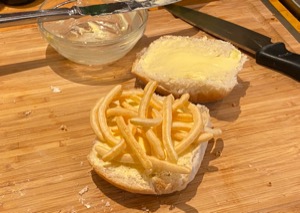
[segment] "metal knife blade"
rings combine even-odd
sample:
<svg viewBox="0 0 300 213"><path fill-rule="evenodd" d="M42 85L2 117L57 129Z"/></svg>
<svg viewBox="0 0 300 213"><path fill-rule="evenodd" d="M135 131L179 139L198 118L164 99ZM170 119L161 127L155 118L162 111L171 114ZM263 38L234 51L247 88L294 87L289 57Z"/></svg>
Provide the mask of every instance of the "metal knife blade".
<svg viewBox="0 0 300 213"><path fill-rule="evenodd" d="M146 9L163 6L181 1L182 0L140 0L138 1L131 0L127 1L123 1L105 4L92 5L86 6L74 6L70 8L57 8L44 10L30 11L14 13L8 13L0 14L0 27L5 27L18 25L23 24L29 24L36 23L37 18L43 18L43 21L53 21L66 19L71 18L77 18L86 15L99 16L115 14L119 13L123 13L132 11Z"/></svg>
<svg viewBox="0 0 300 213"><path fill-rule="evenodd" d="M80 7L82 6L76 7L78 9L78 13L82 15L108 15L112 14L128 12L136 10L146 9L150 9L150 8L163 6L181 1L182 0L148 0L136 1L130 0L132 1L123 1L105 4L94 5L86 6Z"/></svg>
<svg viewBox="0 0 300 213"><path fill-rule="evenodd" d="M221 19L192 9L176 5L168 5L164 7L175 16L200 29L214 36L232 43L242 49L255 56L256 63L271 68L287 75L299 81L300 81L300 55L287 50L284 43L272 43L270 38L256 32L243 27Z"/></svg>

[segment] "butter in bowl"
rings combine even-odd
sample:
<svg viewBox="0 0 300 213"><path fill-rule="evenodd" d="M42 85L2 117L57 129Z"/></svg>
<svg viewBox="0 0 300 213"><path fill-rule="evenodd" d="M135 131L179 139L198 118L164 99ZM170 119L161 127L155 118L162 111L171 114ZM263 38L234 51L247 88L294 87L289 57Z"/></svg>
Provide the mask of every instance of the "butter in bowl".
<svg viewBox="0 0 300 213"><path fill-rule="evenodd" d="M144 33L148 17L148 13L147 10L137 10L131 12L99 16L84 16L77 18L72 18L55 21L48 21L47 18L42 18L38 19L38 23L39 29L42 35L53 48L60 54L71 61L81 64L88 65L100 65L112 63L122 58L132 49ZM69 8L78 4L82 4L81 2L60 0L45 0L39 10L51 9L61 7Z"/></svg>

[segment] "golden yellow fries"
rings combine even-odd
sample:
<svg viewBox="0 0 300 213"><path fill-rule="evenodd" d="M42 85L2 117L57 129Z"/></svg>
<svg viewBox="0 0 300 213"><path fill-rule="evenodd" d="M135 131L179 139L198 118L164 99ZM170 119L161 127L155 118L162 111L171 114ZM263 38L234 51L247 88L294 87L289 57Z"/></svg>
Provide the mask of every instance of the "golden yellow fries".
<svg viewBox="0 0 300 213"><path fill-rule="evenodd" d="M152 81L145 86L144 90L140 89L128 90L124 91L120 85L112 89L105 97L101 98L91 110L90 122L99 142L95 147L95 149L102 160L116 163L132 165L139 165L149 173L161 171L166 171L176 173L186 174L191 172L191 168L178 164L178 158L193 145L208 141L216 135L221 134L221 130L205 127L201 110L195 105L189 102L189 95L185 94L175 100L173 96L162 97L155 94L157 83Z"/></svg>

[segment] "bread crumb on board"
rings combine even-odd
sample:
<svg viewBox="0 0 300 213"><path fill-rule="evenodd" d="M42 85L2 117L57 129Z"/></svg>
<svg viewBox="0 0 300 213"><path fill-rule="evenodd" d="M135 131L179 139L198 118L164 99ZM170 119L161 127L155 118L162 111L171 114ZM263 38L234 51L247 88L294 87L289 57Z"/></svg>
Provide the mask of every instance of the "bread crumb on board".
<svg viewBox="0 0 300 213"><path fill-rule="evenodd" d="M146 207L142 207L142 210L145 212L150 212L150 210Z"/></svg>
<svg viewBox="0 0 300 213"><path fill-rule="evenodd" d="M89 191L89 187L87 186L86 186L85 187L81 189L78 193L80 195L79 202L83 205L88 209L92 207L92 205L88 202L85 201L85 198L83 198L83 195Z"/></svg>
<svg viewBox="0 0 300 213"><path fill-rule="evenodd" d="M79 191L79 195L83 195L84 193L88 192L89 188L90 187L86 186L84 188Z"/></svg>
<svg viewBox="0 0 300 213"><path fill-rule="evenodd" d="M60 130L64 131L68 131L68 129L66 125L61 125L60 128Z"/></svg>
<svg viewBox="0 0 300 213"><path fill-rule="evenodd" d="M79 202L83 205L88 209L92 207L92 205L90 203L86 202L86 199L82 197L80 197L79 200Z"/></svg>
<svg viewBox="0 0 300 213"><path fill-rule="evenodd" d="M84 204L85 207L89 209L90 207L91 209L91 205L89 204Z"/></svg>
<svg viewBox="0 0 300 213"><path fill-rule="evenodd" d="M53 93L61 93L62 91L59 87L55 86L50 86L51 89Z"/></svg>
<svg viewBox="0 0 300 213"><path fill-rule="evenodd" d="M27 117L31 115L33 113L31 112L33 111L29 110L24 112L24 116Z"/></svg>

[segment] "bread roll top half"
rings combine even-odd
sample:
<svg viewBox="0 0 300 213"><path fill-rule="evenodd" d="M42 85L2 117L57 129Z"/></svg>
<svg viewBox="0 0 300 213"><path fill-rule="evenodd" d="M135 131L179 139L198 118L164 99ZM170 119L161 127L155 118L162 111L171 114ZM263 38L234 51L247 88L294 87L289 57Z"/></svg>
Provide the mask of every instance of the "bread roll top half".
<svg viewBox="0 0 300 213"><path fill-rule="evenodd" d="M185 93L190 93L192 102L201 103L216 101L221 99L228 95L237 83L237 74L242 68L247 57L231 44L220 40L213 39L209 39L205 37L199 38L176 36L164 36L151 43L149 47L143 50L133 66L132 71L138 78L141 82L146 83L150 80L154 80L159 83L158 92L164 95L169 94L173 94L176 98Z"/></svg>

